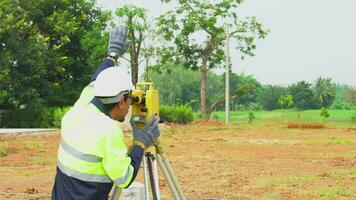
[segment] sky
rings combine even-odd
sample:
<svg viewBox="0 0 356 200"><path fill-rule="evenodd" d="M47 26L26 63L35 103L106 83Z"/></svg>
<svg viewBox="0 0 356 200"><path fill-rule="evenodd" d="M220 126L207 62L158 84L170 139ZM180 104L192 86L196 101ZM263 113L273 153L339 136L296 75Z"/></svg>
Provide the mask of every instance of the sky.
<svg viewBox="0 0 356 200"><path fill-rule="evenodd" d="M233 48L233 43L230 43L231 49L230 54L232 62L232 71L251 75L264 84L275 84L286 85L303 80L313 83L319 77L332 78L334 82L338 82L351 85L356 86L356 11L356 0L341 0L337 1L329 0L245 0L239 9L239 15L244 16L256 16L257 20L270 30L267 38L256 42L257 46L254 57L247 57L243 60L240 59L240 53ZM98 4L105 9L113 10L125 4L132 4L144 8L148 11L148 15L154 17L158 16L164 12L174 8L174 4L167 5L160 3L160 0L97 0ZM217 73L222 73L224 69L216 70Z"/></svg>

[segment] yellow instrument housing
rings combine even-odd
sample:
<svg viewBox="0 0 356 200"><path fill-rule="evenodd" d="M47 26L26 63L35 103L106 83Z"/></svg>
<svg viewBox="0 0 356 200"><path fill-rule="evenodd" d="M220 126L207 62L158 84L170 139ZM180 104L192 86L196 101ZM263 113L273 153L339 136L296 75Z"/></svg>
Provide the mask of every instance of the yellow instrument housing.
<svg viewBox="0 0 356 200"><path fill-rule="evenodd" d="M138 125L143 127L147 122L150 116L153 114L159 115L159 94L157 90L155 90L154 85L152 82L144 82L140 83L136 83L136 90L132 92L133 99L132 110L132 115L133 119Z"/></svg>

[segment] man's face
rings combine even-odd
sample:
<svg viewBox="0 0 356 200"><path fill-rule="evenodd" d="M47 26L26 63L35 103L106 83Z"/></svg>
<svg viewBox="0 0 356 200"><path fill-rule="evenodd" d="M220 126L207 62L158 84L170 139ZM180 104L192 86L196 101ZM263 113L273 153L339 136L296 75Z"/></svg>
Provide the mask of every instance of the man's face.
<svg viewBox="0 0 356 200"><path fill-rule="evenodd" d="M123 99L119 102L117 106L118 108L118 113L116 121L117 120L121 122L123 122L124 121L127 114L131 105L132 101L132 97L130 96L125 99L127 100Z"/></svg>

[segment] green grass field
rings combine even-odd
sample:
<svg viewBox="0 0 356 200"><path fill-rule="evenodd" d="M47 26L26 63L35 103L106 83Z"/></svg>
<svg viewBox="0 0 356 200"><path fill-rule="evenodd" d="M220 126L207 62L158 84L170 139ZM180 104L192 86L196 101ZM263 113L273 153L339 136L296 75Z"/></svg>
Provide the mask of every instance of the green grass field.
<svg viewBox="0 0 356 200"><path fill-rule="evenodd" d="M356 124L351 121L352 116L356 115L356 110L329 110L330 117L326 119L320 116L321 110L308 110L304 111L288 110L277 110L273 111L253 111L255 118L253 123L270 122L276 122L299 123L297 122L306 123L321 123L336 126L356 126ZM243 124L249 122L249 111L232 111L231 114L231 123L235 124L236 123ZM225 120L225 114L222 110L218 112L213 112L211 115L211 119L215 119L224 122Z"/></svg>

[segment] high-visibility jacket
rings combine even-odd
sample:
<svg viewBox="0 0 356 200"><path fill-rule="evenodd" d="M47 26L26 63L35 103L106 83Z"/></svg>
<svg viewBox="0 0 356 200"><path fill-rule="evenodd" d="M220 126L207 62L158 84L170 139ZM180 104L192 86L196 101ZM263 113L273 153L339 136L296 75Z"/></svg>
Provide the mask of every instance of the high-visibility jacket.
<svg viewBox="0 0 356 200"><path fill-rule="evenodd" d="M58 152L58 168L65 174L83 181L107 183L113 182L123 189L130 183L133 172L133 168L130 164L131 160L127 155L127 149L124 140L124 136L117 122L104 114L94 105L90 103L86 106L74 107L62 118L61 143Z"/></svg>

